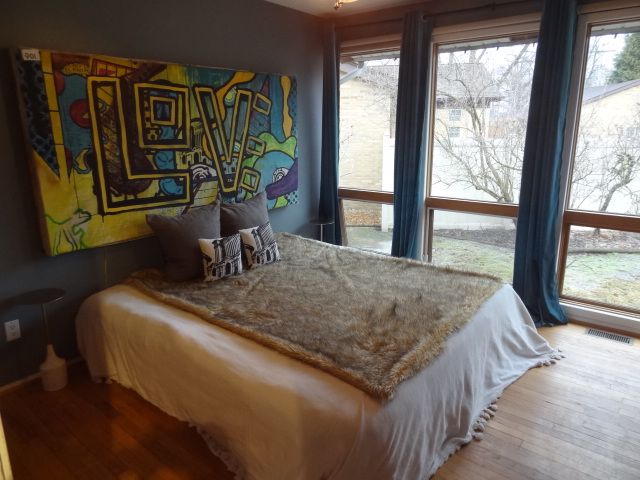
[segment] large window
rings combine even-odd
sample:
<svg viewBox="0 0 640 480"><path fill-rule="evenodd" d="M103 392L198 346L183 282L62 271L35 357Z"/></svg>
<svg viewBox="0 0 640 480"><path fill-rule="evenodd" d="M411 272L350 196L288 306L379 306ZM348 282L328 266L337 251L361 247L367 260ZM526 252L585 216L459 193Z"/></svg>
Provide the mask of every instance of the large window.
<svg viewBox="0 0 640 480"><path fill-rule="evenodd" d="M433 38L433 59L428 119L428 150L424 226L424 258L433 263L493 274L507 281L512 281L516 223L539 19L535 14L492 22L435 28ZM558 265L558 283L563 301L640 314L640 95L640 7L598 11L599 5L583 5L577 35L571 99L567 117L564 154L566 189L563 201L562 229ZM385 51L342 52L341 83L340 193L346 224L346 236L350 245L390 253L392 229L394 131L399 63L397 50L388 46Z"/></svg>
<svg viewBox="0 0 640 480"><path fill-rule="evenodd" d="M565 299L640 313L640 190L640 21L632 18L615 20L625 11L611 13L583 15L576 56L583 61L577 65L574 77L574 88L578 93L574 107L576 114L569 117L576 120L569 127L568 137L572 142L568 161L570 167L559 269L561 293Z"/></svg>
<svg viewBox="0 0 640 480"><path fill-rule="evenodd" d="M436 196L514 204L518 202L521 169L536 47L535 38L520 40L498 38L479 42L446 44L437 46L437 64L435 92L436 99L434 116L431 195Z"/></svg>
<svg viewBox="0 0 640 480"><path fill-rule="evenodd" d="M466 31L434 36L435 67L431 107L431 146L426 207L427 216L425 242L426 257L435 264L447 265L496 275L508 282L512 282L516 216L531 87L537 43L537 21L506 28ZM499 29L505 33L496 36Z"/></svg>
<svg viewBox="0 0 640 480"><path fill-rule="evenodd" d="M395 120L399 69L398 50L384 52L342 53L340 67L340 141L339 182L341 202L345 223L345 244L390 254L393 223L393 172L395 137Z"/></svg>

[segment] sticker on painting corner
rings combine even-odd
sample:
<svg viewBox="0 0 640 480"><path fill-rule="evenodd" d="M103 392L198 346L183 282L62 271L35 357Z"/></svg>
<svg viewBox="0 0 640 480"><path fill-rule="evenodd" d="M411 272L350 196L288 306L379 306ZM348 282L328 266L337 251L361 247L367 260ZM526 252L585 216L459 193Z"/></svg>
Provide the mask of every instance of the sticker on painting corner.
<svg viewBox="0 0 640 480"><path fill-rule="evenodd" d="M23 49L21 50L22 58L25 61L40 61L40 55L39 50L35 49Z"/></svg>

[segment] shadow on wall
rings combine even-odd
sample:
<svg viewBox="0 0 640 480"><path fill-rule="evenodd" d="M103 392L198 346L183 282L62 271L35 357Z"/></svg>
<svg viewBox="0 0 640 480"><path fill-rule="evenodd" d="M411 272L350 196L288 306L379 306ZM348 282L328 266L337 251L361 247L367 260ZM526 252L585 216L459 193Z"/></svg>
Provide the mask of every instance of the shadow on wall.
<svg viewBox="0 0 640 480"><path fill-rule="evenodd" d="M0 332L0 386L36 372L45 355L45 330L39 305L23 305L13 302L15 296L40 288L62 288L66 291L64 299L46 306L51 338L57 353L68 360L78 356L75 338L75 315L82 301L91 294L115 284L128 276L132 271L144 268L161 266L160 248L155 237L133 242L67 254L56 257L47 257L41 251L27 262L0 279L0 323L3 327ZM4 323L18 318L20 322L21 338L10 342L6 341Z"/></svg>

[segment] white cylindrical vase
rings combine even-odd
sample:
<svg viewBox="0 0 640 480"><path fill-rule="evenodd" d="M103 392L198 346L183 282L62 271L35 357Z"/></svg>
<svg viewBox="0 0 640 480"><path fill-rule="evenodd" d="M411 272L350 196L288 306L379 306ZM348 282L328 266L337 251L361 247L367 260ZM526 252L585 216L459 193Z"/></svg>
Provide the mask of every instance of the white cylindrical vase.
<svg viewBox="0 0 640 480"><path fill-rule="evenodd" d="M65 360L57 356L55 352L52 344L47 344L47 353L45 361L41 364L40 369L43 388L46 391L55 391L61 389L67 385L67 372Z"/></svg>

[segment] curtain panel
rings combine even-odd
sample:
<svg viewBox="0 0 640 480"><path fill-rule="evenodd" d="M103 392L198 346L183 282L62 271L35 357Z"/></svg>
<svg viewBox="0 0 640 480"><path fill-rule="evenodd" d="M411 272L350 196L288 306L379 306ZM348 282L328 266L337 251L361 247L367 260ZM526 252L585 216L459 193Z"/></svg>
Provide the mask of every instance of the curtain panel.
<svg viewBox="0 0 640 480"><path fill-rule="evenodd" d="M324 49L323 74L322 144L321 149L321 172L319 208L318 213L320 221L333 221L333 224L325 225L323 238L326 242L338 245L342 244L338 194L339 126L339 55L335 24L326 24L323 29L323 45Z"/></svg>
<svg viewBox="0 0 640 480"><path fill-rule="evenodd" d="M427 103L431 54L431 38L433 27L433 20L425 17L424 12L408 12L404 18L400 58L397 104L394 173L394 223L391 254L395 256L420 259L420 241L420 219L424 198L426 150L426 141Z"/></svg>
<svg viewBox="0 0 640 480"><path fill-rule="evenodd" d="M566 324L567 319L559 304L556 267L561 215L561 177L564 134L570 90L573 51L575 40L577 13L576 0L545 0L543 10L533 77L522 173L522 179L515 251L513 286L523 301L538 326L547 325Z"/></svg>

